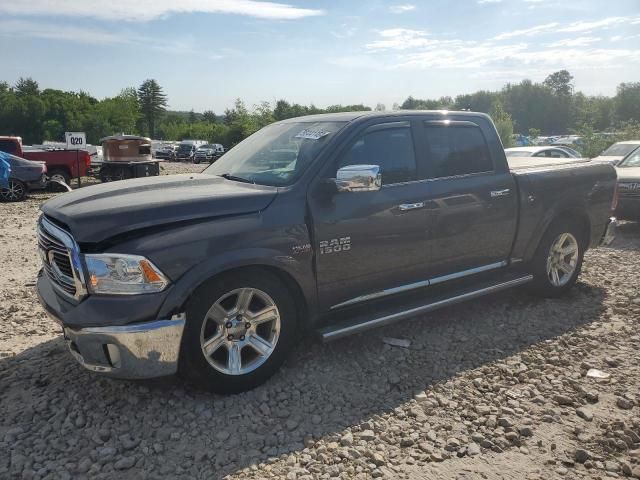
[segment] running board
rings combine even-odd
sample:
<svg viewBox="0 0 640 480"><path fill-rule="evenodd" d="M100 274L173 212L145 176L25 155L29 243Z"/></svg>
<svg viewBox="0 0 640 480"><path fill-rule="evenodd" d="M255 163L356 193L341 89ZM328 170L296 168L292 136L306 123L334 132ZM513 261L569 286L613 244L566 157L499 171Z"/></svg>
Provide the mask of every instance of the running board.
<svg viewBox="0 0 640 480"><path fill-rule="evenodd" d="M527 275L510 280L489 284L479 289L467 290L462 292L458 291L453 296L434 299L429 303L411 307L405 310L400 311L388 314L371 319L362 321L357 320L346 323L340 323L326 327L318 331L324 343L339 339L343 337L393 323L397 321L423 314L445 307L493 293L525 284L529 282L533 279L533 275Z"/></svg>

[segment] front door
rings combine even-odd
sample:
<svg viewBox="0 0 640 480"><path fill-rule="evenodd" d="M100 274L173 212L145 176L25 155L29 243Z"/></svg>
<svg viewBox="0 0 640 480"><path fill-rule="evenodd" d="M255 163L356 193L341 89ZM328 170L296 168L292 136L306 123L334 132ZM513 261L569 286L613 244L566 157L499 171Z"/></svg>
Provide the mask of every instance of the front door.
<svg viewBox="0 0 640 480"><path fill-rule="evenodd" d="M425 268L428 258L425 246L427 212L424 207L425 185L418 180L413 132L409 122L388 122L369 127L341 153L327 177L335 177L338 168L350 165L379 165L382 173L382 187L377 191L336 193L330 199L311 193L310 202L316 254L317 285L321 307L330 308L356 302L390 289L427 278Z"/></svg>

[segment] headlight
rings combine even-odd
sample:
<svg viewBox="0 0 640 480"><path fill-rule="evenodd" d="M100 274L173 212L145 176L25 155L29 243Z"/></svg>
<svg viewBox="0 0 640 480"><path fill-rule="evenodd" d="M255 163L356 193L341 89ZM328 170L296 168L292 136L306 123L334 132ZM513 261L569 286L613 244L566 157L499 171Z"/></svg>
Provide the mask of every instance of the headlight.
<svg viewBox="0 0 640 480"><path fill-rule="evenodd" d="M84 256L88 272L88 288L91 293L102 294L114 294L129 295L161 292L168 285L169 281L160 270L148 260L142 256L119 254L88 254Z"/></svg>

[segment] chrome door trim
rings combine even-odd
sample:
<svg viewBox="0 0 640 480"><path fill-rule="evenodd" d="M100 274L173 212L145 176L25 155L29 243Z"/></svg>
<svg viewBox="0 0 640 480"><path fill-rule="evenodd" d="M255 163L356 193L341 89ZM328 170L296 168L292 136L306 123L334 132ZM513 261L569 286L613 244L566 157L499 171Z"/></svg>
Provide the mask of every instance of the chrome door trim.
<svg viewBox="0 0 640 480"><path fill-rule="evenodd" d="M319 332L324 343L332 341L346 336L393 323L400 320L413 317L452 305L510 288L512 288L530 282L534 276L529 274L509 281L499 283L431 303L395 313L375 318L365 322L336 328L331 326L324 329Z"/></svg>
<svg viewBox="0 0 640 480"><path fill-rule="evenodd" d="M408 284L379 291L353 298L330 307L331 310L367 301L384 297L391 295L429 286L464 277L507 266L508 262L504 261L498 262L450 274Z"/></svg>
<svg viewBox="0 0 640 480"><path fill-rule="evenodd" d="M417 203L400 204L398 207L400 211L408 211L416 209L420 209L425 207L425 202L415 202Z"/></svg>
<svg viewBox="0 0 640 480"><path fill-rule="evenodd" d="M459 272L437 277L430 279L430 285L437 284L456 279L479 273L482 273L491 270L501 268L507 266L508 262L506 260L504 261L498 262L491 264L470 269Z"/></svg>

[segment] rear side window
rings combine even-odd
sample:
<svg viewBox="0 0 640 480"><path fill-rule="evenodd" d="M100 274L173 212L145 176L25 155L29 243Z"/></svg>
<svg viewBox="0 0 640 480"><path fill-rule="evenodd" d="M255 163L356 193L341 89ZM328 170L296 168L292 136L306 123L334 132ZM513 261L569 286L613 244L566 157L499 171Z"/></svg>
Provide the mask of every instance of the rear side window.
<svg viewBox="0 0 640 480"><path fill-rule="evenodd" d="M339 168L351 165L380 165L382 176L382 183L386 185L416 180L416 162L412 135L409 126L405 127L383 128L363 134L342 156L339 163Z"/></svg>
<svg viewBox="0 0 640 480"><path fill-rule="evenodd" d="M569 156L566 153L559 150L549 150L547 156L553 158L566 158Z"/></svg>
<svg viewBox="0 0 640 480"><path fill-rule="evenodd" d="M9 140L0 140L0 151L7 152L5 153L15 154L17 151L17 146L16 142Z"/></svg>
<svg viewBox="0 0 640 480"><path fill-rule="evenodd" d="M427 168L430 178L441 178L493 171L493 165L485 139L479 127L455 126L435 126L427 125L424 130L427 146Z"/></svg>

